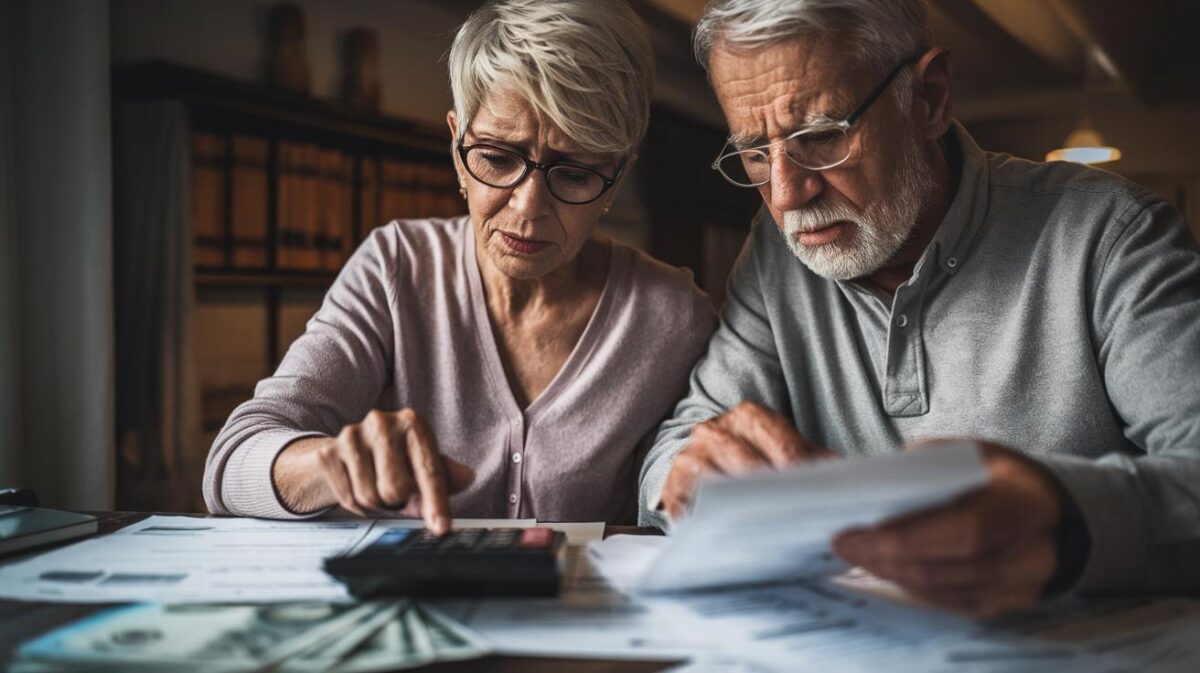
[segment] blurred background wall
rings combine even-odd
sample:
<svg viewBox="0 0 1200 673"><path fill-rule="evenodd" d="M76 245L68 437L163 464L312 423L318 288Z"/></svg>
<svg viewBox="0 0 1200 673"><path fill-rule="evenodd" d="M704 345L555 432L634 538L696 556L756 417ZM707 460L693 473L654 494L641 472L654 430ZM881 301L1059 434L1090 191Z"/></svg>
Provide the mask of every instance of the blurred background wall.
<svg viewBox="0 0 1200 673"><path fill-rule="evenodd" d="M186 509L200 508L198 475L208 443L230 409L270 372L318 305L337 268L366 230L396 216L451 215L462 209L449 176L444 117L450 103L444 60L456 27L479 3L474 0L299 0L308 83L300 93L271 83L271 0L14 0L0 4L3 66L0 74L0 390L0 484L34 485L52 506ZM1082 125L1097 131L1123 157L1102 167L1151 187L1187 214L1195 232L1200 225L1200 58L1190 34L1200 22L1200 3L1157 0L929 0L936 43L951 47L957 78L956 114L984 148L1040 160ZM707 167L723 142L724 124L701 69L694 63L688 36L704 0L631 0L650 30L660 71L652 127L630 179L603 226L605 233L689 269L717 303L758 197L727 186ZM349 36L360 27L372 31L378 46L380 102L376 109L343 99ZM135 231L141 246L112 247L114 227L119 238ZM149 366L122 365L145 350Z"/></svg>
<svg viewBox="0 0 1200 673"><path fill-rule="evenodd" d="M88 509L112 505L114 484L113 437L112 207L109 40L109 6L102 2L34 2L19 0L0 6L0 219L0 425L0 486L20 485L35 488L44 500L65 507Z"/></svg>

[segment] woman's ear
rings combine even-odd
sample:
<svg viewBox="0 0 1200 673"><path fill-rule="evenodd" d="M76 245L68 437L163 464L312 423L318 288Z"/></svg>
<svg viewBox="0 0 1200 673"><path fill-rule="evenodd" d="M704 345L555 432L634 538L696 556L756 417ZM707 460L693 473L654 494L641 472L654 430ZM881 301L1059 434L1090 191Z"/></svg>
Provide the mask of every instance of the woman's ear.
<svg viewBox="0 0 1200 673"><path fill-rule="evenodd" d="M452 109L447 112L446 119L451 135L451 155L460 187L460 191L465 189L465 180L463 168L457 150L457 143L459 138L456 112Z"/></svg>
<svg viewBox="0 0 1200 673"><path fill-rule="evenodd" d="M618 192L621 188L626 180L638 158L637 154L633 154L628 157L623 164L615 183L606 194L606 199L603 211L607 213L613 201L615 201Z"/></svg>

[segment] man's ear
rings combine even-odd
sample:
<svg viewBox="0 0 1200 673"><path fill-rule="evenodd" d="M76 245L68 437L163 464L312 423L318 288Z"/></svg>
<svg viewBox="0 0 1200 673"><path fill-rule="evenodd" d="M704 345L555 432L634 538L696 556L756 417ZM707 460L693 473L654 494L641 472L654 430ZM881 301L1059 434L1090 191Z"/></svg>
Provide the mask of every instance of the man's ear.
<svg viewBox="0 0 1200 673"><path fill-rule="evenodd" d="M954 88L953 69L949 50L943 47L934 47L924 54L914 67L914 108L918 114L918 121L923 129L923 135L926 140L936 140L944 135L951 123Z"/></svg>

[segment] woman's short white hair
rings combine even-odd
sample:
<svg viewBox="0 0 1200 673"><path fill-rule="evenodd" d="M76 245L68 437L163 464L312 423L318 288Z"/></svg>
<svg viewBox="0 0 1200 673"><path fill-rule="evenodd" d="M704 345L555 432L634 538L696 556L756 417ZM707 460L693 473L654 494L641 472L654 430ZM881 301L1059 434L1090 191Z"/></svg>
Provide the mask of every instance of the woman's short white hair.
<svg viewBox="0 0 1200 673"><path fill-rule="evenodd" d="M923 0L713 0L709 4L694 33L694 48L698 61L706 69L713 46L750 49L805 35L836 36L839 46L858 64L885 74L904 59L929 47L931 40L927 10Z"/></svg>
<svg viewBox="0 0 1200 673"><path fill-rule="evenodd" d="M449 55L450 81L460 136L464 133L489 93L509 88L527 100L536 111L587 152L632 154L647 130L654 79L653 53L641 21L625 0L493 0L474 12L459 29Z"/></svg>

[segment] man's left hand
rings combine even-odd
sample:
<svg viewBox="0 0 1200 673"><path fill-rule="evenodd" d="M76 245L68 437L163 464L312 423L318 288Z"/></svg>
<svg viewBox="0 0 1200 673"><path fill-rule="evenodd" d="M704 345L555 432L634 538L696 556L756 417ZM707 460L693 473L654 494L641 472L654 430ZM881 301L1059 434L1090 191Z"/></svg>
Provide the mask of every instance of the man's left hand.
<svg viewBox="0 0 1200 673"><path fill-rule="evenodd" d="M989 484L950 504L867 529L849 530L834 538L834 550L844 559L898 585L925 602L982 619L1034 607L1057 569L1056 529L1063 510L1061 490L1052 474L1043 466L1012 449L981 441L980 445L990 477Z"/></svg>

